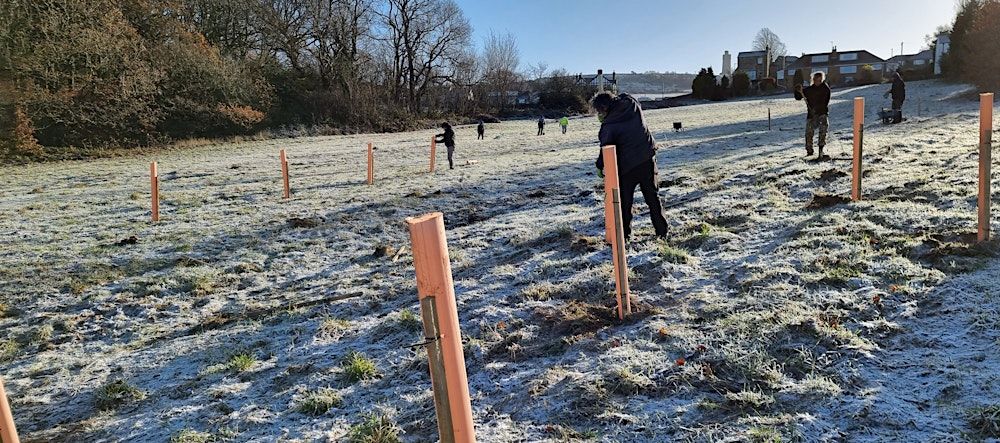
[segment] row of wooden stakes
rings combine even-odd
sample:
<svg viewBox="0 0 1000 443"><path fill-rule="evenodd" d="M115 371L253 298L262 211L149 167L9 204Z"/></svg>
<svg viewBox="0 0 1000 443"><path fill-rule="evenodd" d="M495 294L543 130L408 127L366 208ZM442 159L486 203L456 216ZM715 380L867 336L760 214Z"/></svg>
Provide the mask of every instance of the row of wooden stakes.
<svg viewBox="0 0 1000 443"><path fill-rule="evenodd" d="M159 207L159 182L158 165L156 161L152 161L150 165L151 197L151 218L154 223L160 221ZM280 168L282 176L283 190L283 199L291 199L291 193L289 171L289 165L285 149L280 149L279 154ZM373 185L375 181L374 146L370 141L367 145L367 171L366 184ZM430 147L430 163L429 172L434 173L436 164L436 139L432 137Z"/></svg>

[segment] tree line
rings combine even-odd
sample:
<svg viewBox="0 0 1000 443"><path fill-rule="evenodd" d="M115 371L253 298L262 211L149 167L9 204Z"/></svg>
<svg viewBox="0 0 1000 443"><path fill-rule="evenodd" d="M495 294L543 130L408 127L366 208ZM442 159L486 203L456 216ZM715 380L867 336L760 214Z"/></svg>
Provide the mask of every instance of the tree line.
<svg viewBox="0 0 1000 443"><path fill-rule="evenodd" d="M950 28L944 28L939 31L950 31L950 51L943 57L941 69L944 75L949 79L973 83L983 90L993 92L1000 91L1000 27L1000 0L960 0L956 17Z"/></svg>
<svg viewBox="0 0 1000 443"><path fill-rule="evenodd" d="M413 129L421 119L506 111L512 102L508 92L523 79L516 41L511 34L490 34L480 54L473 49L472 27L455 0L8 0L0 4L0 145L28 152L41 145L93 147L153 145L186 138L247 134L270 128L391 131ZM554 105L580 107L580 100L563 97L590 93L560 79L541 83L554 89L543 95Z"/></svg>

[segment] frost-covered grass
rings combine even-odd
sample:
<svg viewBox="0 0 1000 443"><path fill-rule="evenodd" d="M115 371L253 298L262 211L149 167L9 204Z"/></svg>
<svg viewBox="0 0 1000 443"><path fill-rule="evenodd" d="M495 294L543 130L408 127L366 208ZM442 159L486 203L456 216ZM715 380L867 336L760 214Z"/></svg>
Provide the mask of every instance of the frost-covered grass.
<svg viewBox="0 0 1000 443"><path fill-rule="evenodd" d="M169 151L153 156L0 168L0 368L23 438L40 441L434 441L436 430L425 352L413 346L423 339L405 217L444 211L479 441L932 441L993 432L1000 371L996 244L971 245L975 224L977 103L959 86L924 81L909 87L931 110L899 126L883 127L875 119L884 86L835 91L828 162L806 162L800 138L804 124L803 105L788 98L726 102L648 112L647 119L660 141L661 192L671 227L665 239L655 238L640 194L628 257L635 315L621 323L615 318L610 250L603 244L602 186L594 171L596 119L573 119L568 133L536 137L533 121L489 125L486 140L477 142L472 127L458 127L457 169L427 173L428 142L434 131L274 140ZM863 202L837 203L850 192L850 100L856 95L869 99ZM156 159L161 169L161 223L149 224L148 162ZM288 149L294 199L282 201L277 151ZM376 185L365 186L366 142L376 145ZM685 131L673 133L673 121L684 122ZM766 131L770 107L775 131Z"/></svg>

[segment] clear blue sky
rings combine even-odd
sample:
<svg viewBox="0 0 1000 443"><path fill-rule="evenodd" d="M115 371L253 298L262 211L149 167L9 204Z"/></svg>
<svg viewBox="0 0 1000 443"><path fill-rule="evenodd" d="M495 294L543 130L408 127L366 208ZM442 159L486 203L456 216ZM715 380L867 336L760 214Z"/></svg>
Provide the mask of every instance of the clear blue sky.
<svg viewBox="0 0 1000 443"><path fill-rule="evenodd" d="M836 0L817 2L780 0L764 1L594 0L457 0L475 29L475 42L478 48L490 31L514 33L520 46L522 66L545 60L551 68L565 68L571 73L591 73L602 67L606 72L655 71L696 72L700 67L713 66L718 72L725 49L734 54L750 49L754 36L761 27L768 27L781 37L791 54L828 51L833 41L840 50L866 49L885 59L898 53L901 41L908 55L926 47L924 36L954 21L955 0Z"/></svg>

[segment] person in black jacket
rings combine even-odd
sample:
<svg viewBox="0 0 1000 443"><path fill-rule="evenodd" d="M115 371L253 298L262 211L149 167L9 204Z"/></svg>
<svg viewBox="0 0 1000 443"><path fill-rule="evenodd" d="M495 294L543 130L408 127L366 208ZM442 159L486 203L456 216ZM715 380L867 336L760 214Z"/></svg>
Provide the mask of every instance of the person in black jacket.
<svg viewBox="0 0 1000 443"><path fill-rule="evenodd" d="M483 120L479 120L477 128L477 131L478 135L477 140L484 140L485 128Z"/></svg>
<svg viewBox="0 0 1000 443"><path fill-rule="evenodd" d="M621 200L621 209L625 240L629 240L631 232L632 208L635 189L638 185L650 210L650 214L656 235L663 238L667 233L667 224L658 193L658 173L655 159L656 143L645 122L640 103L628 94L615 96L608 92L600 92L591 100L591 105L597 113L602 124L599 131L599 139L601 147L615 145ZM603 156L599 153L596 164L599 173L603 176L604 165Z"/></svg>
<svg viewBox="0 0 1000 443"><path fill-rule="evenodd" d="M540 136L544 135L544 131L545 121L543 116L540 116L537 122L538 128L538 134L536 135Z"/></svg>
<svg viewBox="0 0 1000 443"><path fill-rule="evenodd" d="M436 135L436 142L440 143L444 143L447 149L447 154L449 165L449 169L454 169L453 164L453 154L455 150L455 133L450 124L446 122L441 124L441 128L444 129L444 133Z"/></svg>
<svg viewBox="0 0 1000 443"><path fill-rule="evenodd" d="M906 86L900 72L896 71L894 74L891 90L885 93L885 97L892 96L893 123L902 123L902 110L903 104L906 98Z"/></svg>
<svg viewBox="0 0 1000 443"><path fill-rule="evenodd" d="M825 82L825 75L821 70L812 76L812 85L803 89L802 85L795 85L795 100L805 100L807 105L807 120L805 140L807 155L811 156L814 152L813 147L814 132L819 131L818 152L818 157L822 159L829 127L829 105L831 98L831 88Z"/></svg>

